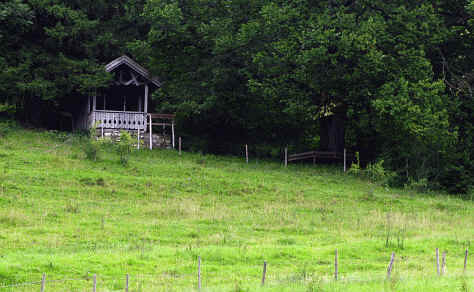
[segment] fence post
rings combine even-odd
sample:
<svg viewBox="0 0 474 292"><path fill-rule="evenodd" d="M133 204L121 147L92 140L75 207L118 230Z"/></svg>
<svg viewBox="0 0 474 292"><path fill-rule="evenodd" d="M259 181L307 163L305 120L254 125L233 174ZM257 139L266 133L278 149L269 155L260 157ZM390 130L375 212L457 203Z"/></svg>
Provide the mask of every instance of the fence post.
<svg viewBox="0 0 474 292"><path fill-rule="evenodd" d="M94 274L93 277L93 292L96 292L97 284L96 274Z"/></svg>
<svg viewBox="0 0 474 292"><path fill-rule="evenodd" d="M151 115L148 115L149 119L149 148L151 151L153 147L152 142L153 144L152 137L152 120Z"/></svg>
<svg viewBox="0 0 474 292"><path fill-rule="evenodd" d="M437 271L437 275L440 276L440 272L439 257L439 248L436 248L436 263Z"/></svg>
<svg viewBox="0 0 474 292"><path fill-rule="evenodd" d="M126 274L126 280L125 291L128 292L129 290L129 274Z"/></svg>
<svg viewBox="0 0 474 292"><path fill-rule="evenodd" d="M172 148L175 149L175 137L174 124L174 120L172 120L172 125L171 123L172 129Z"/></svg>
<svg viewBox="0 0 474 292"><path fill-rule="evenodd" d="M463 272L466 273L467 267L468 250L467 248L466 248L465 252L464 263L464 267Z"/></svg>
<svg viewBox="0 0 474 292"><path fill-rule="evenodd" d="M245 147L246 161L247 165L248 163L248 146L246 143Z"/></svg>
<svg viewBox="0 0 474 292"><path fill-rule="evenodd" d="M346 171L346 148L344 148L344 174Z"/></svg>
<svg viewBox="0 0 474 292"><path fill-rule="evenodd" d="M441 275L444 275L445 271L446 259L446 252L445 250L442 254L442 258L441 271Z"/></svg>
<svg viewBox="0 0 474 292"><path fill-rule="evenodd" d="M39 291L44 292L45 289L46 275L44 272L42 275L41 286L41 290Z"/></svg>
<svg viewBox="0 0 474 292"><path fill-rule="evenodd" d="M395 255L395 254L396 253L392 252L390 261L389 265L387 269L387 279L390 279L391 274L393 266Z"/></svg>
<svg viewBox="0 0 474 292"><path fill-rule="evenodd" d="M285 147L285 154L284 152L285 157L284 166L287 167L288 159L288 149L289 148Z"/></svg>
<svg viewBox="0 0 474 292"><path fill-rule="evenodd" d="M335 249L335 270L334 274L335 280L338 280L338 251L339 250Z"/></svg>
<svg viewBox="0 0 474 292"><path fill-rule="evenodd" d="M201 290L201 258L199 255L198 260L198 290Z"/></svg>
<svg viewBox="0 0 474 292"><path fill-rule="evenodd" d="M178 143L179 155L181 155L181 137L178 138Z"/></svg>
<svg viewBox="0 0 474 292"><path fill-rule="evenodd" d="M263 266L262 280L261 284L263 287L265 283L266 275L267 263L265 260Z"/></svg>
<svg viewBox="0 0 474 292"><path fill-rule="evenodd" d="M140 147L140 129L137 129L137 148L139 151Z"/></svg>

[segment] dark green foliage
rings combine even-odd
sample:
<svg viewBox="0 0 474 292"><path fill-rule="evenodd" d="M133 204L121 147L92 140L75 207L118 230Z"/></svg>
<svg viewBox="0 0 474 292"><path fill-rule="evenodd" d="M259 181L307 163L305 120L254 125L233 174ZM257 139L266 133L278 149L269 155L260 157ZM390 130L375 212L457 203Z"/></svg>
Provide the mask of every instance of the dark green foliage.
<svg viewBox="0 0 474 292"><path fill-rule="evenodd" d="M473 0L373 1L292 1L248 0L232 1L122 0L116 1L8 0L0 3L0 79L0 109L26 122L41 124L56 111L73 112L80 96L87 96L107 85L110 78L103 70L103 65L121 54L127 54L147 67L163 81L163 87L153 94L154 111L177 113L177 131L186 137L186 147L204 152L241 154L243 144L251 144L256 156L278 157L287 144L295 152L324 146L325 128L320 126L320 119L333 116L342 121L346 148L361 153L361 166L384 160L384 169L397 172L388 180L397 185L426 181L430 187L442 187L453 192L468 192L474 175L474 127L472 123L474 71L474 33L474 4Z"/></svg>

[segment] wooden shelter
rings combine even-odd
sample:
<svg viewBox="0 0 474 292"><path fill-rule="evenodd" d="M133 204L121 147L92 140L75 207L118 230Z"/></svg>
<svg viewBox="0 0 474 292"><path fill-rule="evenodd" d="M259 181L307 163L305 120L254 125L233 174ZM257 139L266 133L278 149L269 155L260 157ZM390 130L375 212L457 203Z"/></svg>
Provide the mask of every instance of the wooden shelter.
<svg viewBox="0 0 474 292"><path fill-rule="evenodd" d="M76 122L80 128L89 129L94 126L96 127L101 136L107 135L114 136L121 130L126 130L137 135L139 140L141 136L152 150L154 138L152 132L152 125L159 125L163 127L170 126L172 139L170 143L174 148L174 114L157 114L149 113L150 96L151 92L161 86L160 81L155 77L151 76L149 72L143 67L127 56L124 55L112 61L105 66L105 70L114 76L112 84L107 88L98 92L93 96L87 99L87 103L83 108L82 112ZM159 119L161 123L152 123L153 119ZM148 135L144 135L147 130L149 131Z"/></svg>

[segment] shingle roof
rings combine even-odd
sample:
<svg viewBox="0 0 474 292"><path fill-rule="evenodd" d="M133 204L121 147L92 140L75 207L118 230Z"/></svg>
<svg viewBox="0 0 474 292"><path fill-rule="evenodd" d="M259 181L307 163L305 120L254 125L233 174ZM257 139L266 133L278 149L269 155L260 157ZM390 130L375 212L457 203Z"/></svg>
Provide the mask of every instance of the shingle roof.
<svg viewBox="0 0 474 292"><path fill-rule="evenodd" d="M150 76L149 72L143 67L137 63L129 57L125 55L122 56L117 58L112 61L105 66L105 69L107 72L111 72L115 69L124 64L131 68L138 73L155 85L158 87L161 87L161 84L157 77Z"/></svg>

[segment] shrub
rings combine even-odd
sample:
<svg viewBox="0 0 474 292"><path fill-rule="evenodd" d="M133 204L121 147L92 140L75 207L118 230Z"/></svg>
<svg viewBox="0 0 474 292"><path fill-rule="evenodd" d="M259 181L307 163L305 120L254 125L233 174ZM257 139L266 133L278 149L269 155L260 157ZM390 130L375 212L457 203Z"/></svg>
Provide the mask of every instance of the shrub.
<svg viewBox="0 0 474 292"><path fill-rule="evenodd" d="M18 128L17 124L14 121L10 120L0 120L0 137L4 137Z"/></svg>
<svg viewBox="0 0 474 292"><path fill-rule="evenodd" d="M120 141L117 144L117 151L120 157L120 163L123 165L127 165L129 160L129 158L133 145L133 140L129 132L127 131L121 131L120 137Z"/></svg>
<svg viewBox="0 0 474 292"><path fill-rule="evenodd" d="M380 161L373 163L369 163L364 171L367 177L374 182L379 182L383 181L387 179L388 173L384 168L383 166L384 160L380 160Z"/></svg>
<svg viewBox="0 0 474 292"><path fill-rule="evenodd" d="M352 163L348 172L350 174L357 175L355 176L360 176L362 172L361 166L360 165L359 152L357 152L355 153L356 157L356 161L354 164L354 162Z"/></svg>
<svg viewBox="0 0 474 292"><path fill-rule="evenodd" d="M102 144L102 140L96 138L96 128L95 126L90 129L89 134L89 135L83 149L87 159L94 161L96 161L98 158L100 154L101 144Z"/></svg>
<svg viewBox="0 0 474 292"><path fill-rule="evenodd" d="M405 183L405 188L414 190L418 192L425 192L429 190L428 178L424 178L416 179L410 178L406 184Z"/></svg>
<svg viewBox="0 0 474 292"><path fill-rule="evenodd" d="M384 184L390 184L390 181L395 177L395 173L387 170L383 166L385 160L380 160L380 161L368 164L365 169L362 169L360 165L359 154L360 153L356 152L356 162L352 164L350 170L349 168L349 173L356 176L365 177L369 179L373 182L378 182Z"/></svg>

